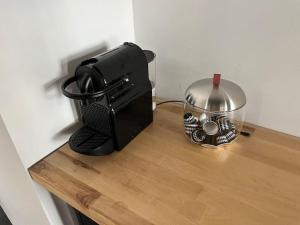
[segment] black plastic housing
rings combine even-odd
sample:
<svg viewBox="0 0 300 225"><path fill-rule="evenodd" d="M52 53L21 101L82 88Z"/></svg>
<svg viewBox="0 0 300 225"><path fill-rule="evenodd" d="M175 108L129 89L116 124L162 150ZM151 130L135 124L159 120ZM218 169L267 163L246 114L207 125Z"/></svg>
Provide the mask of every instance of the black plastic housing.
<svg viewBox="0 0 300 225"><path fill-rule="evenodd" d="M139 133L153 121L152 102L152 88L149 80L147 59L141 48L133 43L125 43L117 48L105 53L94 57L81 63L76 69L75 76L66 81L62 86L63 92L66 96L80 101L83 126L70 137L69 144L74 151L84 154L91 155L103 155L111 153L114 150L121 150ZM67 86L75 81L79 91L77 94L67 91Z"/></svg>

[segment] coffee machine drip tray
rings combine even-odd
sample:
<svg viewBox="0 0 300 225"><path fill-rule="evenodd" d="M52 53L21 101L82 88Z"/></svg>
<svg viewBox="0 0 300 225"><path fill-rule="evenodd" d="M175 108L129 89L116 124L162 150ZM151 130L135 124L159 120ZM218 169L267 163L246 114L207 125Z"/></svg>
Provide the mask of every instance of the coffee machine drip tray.
<svg viewBox="0 0 300 225"><path fill-rule="evenodd" d="M71 137L69 141L69 144L72 149L79 153L91 155L105 155L111 153L114 149L112 137L106 135L86 126L84 126L75 132Z"/></svg>
<svg viewBox="0 0 300 225"><path fill-rule="evenodd" d="M82 107L83 120L85 125L78 130L70 137L69 142L70 147L76 152L88 155L104 155L108 154L112 152L114 148L114 144L112 135L110 127L110 122L109 109L103 105L101 105L101 102L96 102Z"/></svg>

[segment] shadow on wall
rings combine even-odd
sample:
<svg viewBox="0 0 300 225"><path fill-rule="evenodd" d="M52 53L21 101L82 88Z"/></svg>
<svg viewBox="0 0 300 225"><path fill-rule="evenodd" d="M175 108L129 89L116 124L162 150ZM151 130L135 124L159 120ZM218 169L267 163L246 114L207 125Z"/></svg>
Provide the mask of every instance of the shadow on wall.
<svg viewBox="0 0 300 225"><path fill-rule="evenodd" d="M0 225L12 225L8 218L7 217L5 213L1 207L0 205Z"/></svg>
<svg viewBox="0 0 300 225"><path fill-rule="evenodd" d="M51 196L58 210L60 216L63 222L63 224L68 225L80 225L78 220L74 209L67 204L65 202L54 195L51 194Z"/></svg>
<svg viewBox="0 0 300 225"><path fill-rule="evenodd" d="M58 96L64 97L61 90L61 86L64 80L69 77L74 75L76 69L79 64L83 61L88 59L92 57L103 53L108 50L107 44L104 42L100 44L72 55L61 61L61 75L55 79L51 80L44 84L44 88L45 92L49 92L55 90ZM66 127L56 133L53 138L56 139L63 135L64 136L69 135L76 131L81 125L78 119L79 112L80 112L78 103L71 99L69 99L73 114L76 122L70 124ZM75 91L75 85L70 87Z"/></svg>

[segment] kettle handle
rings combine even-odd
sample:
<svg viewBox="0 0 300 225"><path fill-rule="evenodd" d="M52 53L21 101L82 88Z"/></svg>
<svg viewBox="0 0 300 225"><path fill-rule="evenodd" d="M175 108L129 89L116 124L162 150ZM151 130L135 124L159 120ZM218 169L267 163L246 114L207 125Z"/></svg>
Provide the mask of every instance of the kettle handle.
<svg viewBox="0 0 300 225"><path fill-rule="evenodd" d="M73 93L66 90L67 87L72 83L77 81L77 77L74 76L74 77L69 78L64 81L61 87L63 94L67 97L78 100L84 100L102 97L103 96L107 94L116 88L121 86L125 83L127 83L130 81L128 77L126 77L118 81L104 89L96 92L90 93Z"/></svg>

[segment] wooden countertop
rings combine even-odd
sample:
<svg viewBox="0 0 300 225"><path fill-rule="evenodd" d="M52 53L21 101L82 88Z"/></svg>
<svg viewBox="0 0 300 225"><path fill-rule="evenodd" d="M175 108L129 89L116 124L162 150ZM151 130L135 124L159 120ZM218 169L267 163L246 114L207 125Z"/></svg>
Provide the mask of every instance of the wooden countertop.
<svg viewBox="0 0 300 225"><path fill-rule="evenodd" d="M107 156L92 157L78 154L70 150L66 144L30 168L30 173L33 179L51 192L101 225L204 225L300 225L300 139L263 128L256 127L254 134L250 137L241 137L234 143L229 146L215 149L209 149L190 144L183 134L182 121L182 111L180 106L165 104L158 107L153 124L136 137L125 149Z"/></svg>

